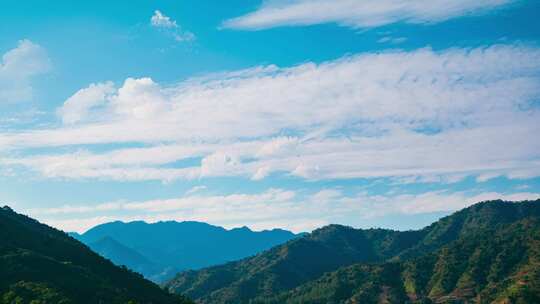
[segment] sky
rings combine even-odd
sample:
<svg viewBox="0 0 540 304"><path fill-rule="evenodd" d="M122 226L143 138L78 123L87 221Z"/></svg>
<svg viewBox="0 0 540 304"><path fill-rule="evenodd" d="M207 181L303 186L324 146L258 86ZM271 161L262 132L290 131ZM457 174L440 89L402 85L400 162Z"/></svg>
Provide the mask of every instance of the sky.
<svg viewBox="0 0 540 304"><path fill-rule="evenodd" d="M83 232L98 224L113 221L201 221L230 228L244 226L257 230L280 228L301 232L336 223L362 228L417 229L455 211L480 201L495 199L519 201L540 198L540 2L521 0L374 0L156 0L80 1L2 0L0 8L0 203L65 231Z"/></svg>

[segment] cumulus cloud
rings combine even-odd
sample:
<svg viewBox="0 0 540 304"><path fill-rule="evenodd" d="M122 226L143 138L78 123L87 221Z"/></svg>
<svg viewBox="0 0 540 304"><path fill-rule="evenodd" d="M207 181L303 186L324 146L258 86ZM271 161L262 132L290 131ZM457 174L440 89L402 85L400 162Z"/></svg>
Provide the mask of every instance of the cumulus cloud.
<svg viewBox="0 0 540 304"><path fill-rule="evenodd" d="M105 83L92 84L87 88L82 89L66 100L64 104L58 111L58 113L65 124L71 124L76 123L89 116L91 110L104 104L110 94L111 95L115 90L112 82L107 82Z"/></svg>
<svg viewBox="0 0 540 304"><path fill-rule="evenodd" d="M362 220L374 219L392 215L411 216L436 212L452 212L481 201L499 199L517 201L538 199L540 194L536 193L520 192L509 194L490 192L471 194L460 192L435 191L413 195L409 194L391 195L369 195L365 193L346 195L335 189L324 189L313 194L300 195L296 192L282 189L269 189L263 192L252 194L236 194L212 196L203 196L192 194L179 198L133 202L116 202L93 205L78 206L66 205L61 207L29 210L31 215L67 231L84 231L92 226L113 220L111 213L117 211L121 212L115 220L121 219L125 221L142 220L153 222L164 220L175 220L179 221L192 220L207 222L228 227L248 226L256 230L280 227L298 232L309 231L330 223L352 224L362 227Z"/></svg>
<svg viewBox="0 0 540 304"><path fill-rule="evenodd" d="M293 0L289 1L273 0L268 0L256 11L243 16L225 21L223 26L227 28L257 30L281 26L290 26L311 25L323 23L335 23L354 28L371 28L399 22L422 24L439 22L458 17L485 12L515 2L511 0L480 0L476 1L460 0L433 0L429 1L417 0L402 1L398 0L380 0L375 2L367 0Z"/></svg>
<svg viewBox="0 0 540 304"><path fill-rule="evenodd" d="M30 82L34 77L45 73L49 71L51 67L50 59L48 57L45 50L40 46L28 40L21 40L16 48L10 50L3 55L0 64L0 102L14 102L27 101L32 99L32 89Z"/></svg>
<svg viewBox="0 0 540 304"><path fill-rule="evenodd" d="M0 145L6 152L53 146L77 146L77 150L62 154L5 157L0 161L6 166L24 166L50 177L73 178L108 178L118 180L159 180L166 181L221 176L240 176L259 180L275 172L311 179L397 177L403 180L456 182L470 175L478 175L479 181L502 175L512 178L540 176L540 142L529 139L540 131L538 106L535 102L540 95L540 49L523 45L497 45L470 49L397 51L351 56L319 64L309 63L287 68L267 66L191 79L166 87L149 78L129 79L113 90L110 84L92 85L76 93L66 101L60 112L75 118L64 118L65 125L59 128L0 134ZM92 147L111 143L142 143L145 147L135 149L118 146L112 151L98 153L89 148L81 150L80 145ZM201 159L200 164L185 168L176 168L164 165L185 159Z"/></svg>

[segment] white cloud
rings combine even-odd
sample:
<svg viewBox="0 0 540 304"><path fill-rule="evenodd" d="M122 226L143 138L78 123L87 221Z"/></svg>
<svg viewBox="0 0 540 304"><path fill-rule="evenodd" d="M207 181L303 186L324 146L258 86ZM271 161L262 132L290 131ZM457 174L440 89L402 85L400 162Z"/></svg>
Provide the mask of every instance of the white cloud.
<svg viewBox="0 0 540 304"><path fill-rule="evenodd" d="M280 227L297 231L308 231L330 223L353 224L362 226L362 220L366 220L396 215L409 216L437 212L451 212L464 208L481 201L499 199L515 201L539 199L540 194L536 193L521 192L510 194L491 192L480 193L471 195L461 192L454 193L443 191L428 192L415 195L406 194L398 195L369 195L362 193L348 196L335 189L324 189L316 193L299 196L297 192L280 189L271 189L255 194L236 194L213 196L188 195L181 198L135 202L117 202L86 206L72 206L68 205L57 208L35 209L29 210L30 215L65 230L81 232L97 224L119 219L124 221L143 220L150 222L169 220L183 221L188 220L202 221L227 227L237 227L246 225L256 230ZM115 218L112 214L119 214Z"/></svg>
<svg viewBox="0 0 540 304"><path fill-rule="evenodd" d="M112 82L107 82L105 83L91 84L88 88L82 89L66 100L63 106L59 109L58 113L61 117L63 122L66 124L71 124L76 123L89 116L89 113L92 108L98 107L103 105L107 99L109 95L115 91L114 86Z"/></svg>
<svg viewBox="0 0 540 304"><path fill-rule="evenodd" d="M258 168L251 178L251 179L256 181L261 180L268 176L270 174L271 170L272 169L268 166L264 166L259 168Z"/></svg>
<svg viewBox="0 0 540 304"><path fill-rule="evenodd" d="M294 217L287 215L287 211L279 208L289 205L292 211L296 209L294 200L296 192L278 189L270 189L264 192L255 194L237 194L214 196L206 196L190 195L182 198L136 202L119 202L82 206L73 206L67 205L57 208L33 209L27 211L32 216L66 230L75 231L83 231L93 225L113 220L111 214L115 211L122 211L116 220L135 220L140 219L152 222L163 220L195 220L218 224L228 227L238 226L249 217L252 227L267 228L273 228L277 226L263 226L277 220L290 220ZM82 216L80 223L77 225L73 218Z"/></svg>
<svg viewBox="0 0 540 304"><path fill-rule="evenodd" d="M327 202L333 200L338 199L343 197L343 193L339 190L333 189L324 189L314 194L310 197L310 201L315 202L313 203L320 202Z"/></svg>
<svg viewBox="0 0 540 304"><path fill-rule="evenodd" d="M178 42L189 42L195 40L196 38L195 34L191 32L187 31L179 31L181 32L177 32L173 33L173 38Z"/></svg>
<svg viewBox="0 0 540 304"><path fill-rule="evenodd" d="M403 195L392 198L396 201L390 204L394 206L393 207L406 214L416 214L436 212L447 211L455 211L472 205L478 202L501 199L508 201L512 201L535 200L540 198L540 194L536 193L528 193L526 192L510 194L503 194L495 192L488 192L470 196L463 193L454 193L450 194L434 192L429 192L415 197L411 195ZM405 201L409 203L400 204Z"/></svg>
<svg viewBox="0 0 540 304"><path fill-rule="evenodd" d="M229 173L235 170L241 163L240 159L235 156L237 155L230 154L220 151L218 151L202 159L201 164L201 176L205 177L226 175L228 171Z"/></svg>
<svg viewBox="0 0 540 304"><path fill-rule="evenodd" d="M99 85L81 90L69 99L60 112L69 107L76 110L76 122L54 129L38 129L24 132L0 134L0 149L16 154L0 159L0 163L9 166L23 165L48 177L73 178L108 178L118 180L161 180L166 181L216 176L242 176L258 180L276 171L310 179L396 177L425 182L435 181L456 182L469 175L494 176L525 178L540 175L540 142L529 139L540 131L538 107L533 103L540 95L540 49L521 45L497 45L472 49L452 49L436 52L426 48L410 52L398 51L352 56L319 64L308 63L289 68L268 66L192 79L170 86L163 86L148 78L128 79L117 89L97 94L97 98L79 98ZM16 151L40 147L73 146L78 148L59 155L37 154L25 157L17 156ZM146 147L134 149L119 146L108 152L92 152L92 147L108 143L141 143ZM189 158L201 158L201 164L186 168L173 168L164 165ZM88 149L80 150L80 145L87 145Z"/></svg>
<svg viewBox="0 0 540 304"><path fill-rule="evenodd" d="M243 16L225 21L223 26L227 28L256 30L282 26L290 26L311 25L323 23L337 23L341 25L356 28L371 28L399 22L416 23L434 23L444 21L452 18L485 12L514 2L514 0L480 0L476 1L462 0L433 0L429 1L419 0L402 1L398 0L380 0L375 2L367 0L292 0L288 1L274 0L268 0L256 11Z"/></svg>
<svg viewBox="0 0 540 304"><path fill-rule="evenodd" d="M3 55L0 64L0 103L5 102L14 102L27 101L32 99L32 89L30 82L35 76L43 74L49 71L51 67L50 59L48 57L45 50L40 46L28 40L21 40L16 48L10 50Z"/></svg>
<svg viewBox="0 0 540 304"><path fill-rule="evenodd" d="M161 11L157 10L155 10L154 14L151 18L151 24L156 27L174 28L178 27L177 23L169 17L164 15Z"/></svg>
<svg viewBox="0 0 540 304"><path fill-rule="evenodd" d="M185 194L188 195L196 193L207 189L207 187L203 185L201 186L195 186L188 190Z"/></svg>
<svg viewBox="0 0 540 304"><path fill-rule="evenodd" d="M298 142L298 138L292 137L277 137L263 144L256 154L257 157L263 157L274 156L279 154L286 153L290 149L294 147Z"/></svg>
<svg viewBox="0 0 540 304"><path fill-rule="evenodd" d="M54 219L46 218L41 221L46 224L66 232L75 232L82 233L98 225L105 223L116 221L119 219L114 217L108 216L98 216L96 217L83 218L59 219ZM125 221L131 221L131 219L124 218Z"/></svg>
<svg viewBox="0 0 540 304"><path fill-rule="evenodd" d="M312 179L321 178L320 169L319 165L317 165L318 161L313 161L313 158L311 162L312 163L314 164L310 165L307 165L303 162L294 168L291 172L292 175L300 177L307 179Z"/></svg>
<svg viewBox="0 0 540 304"><path fill-rule="evenodd" d="M407 39L406 37L396 37L387 36L383 37L376 41L379 43L384 43L399 44L404 42L408 40Z"/></svg>
<svg viewBox="0 0 540 304"><path fill-rule="evenodd" d="M159 28L164 30L172 36L176 41L181 42L187 42L192 41L197 37L191 32L184 30L178 25L176 21L165 15L160 11L156 10L151 18L150 22L153 27Z"/></svg>

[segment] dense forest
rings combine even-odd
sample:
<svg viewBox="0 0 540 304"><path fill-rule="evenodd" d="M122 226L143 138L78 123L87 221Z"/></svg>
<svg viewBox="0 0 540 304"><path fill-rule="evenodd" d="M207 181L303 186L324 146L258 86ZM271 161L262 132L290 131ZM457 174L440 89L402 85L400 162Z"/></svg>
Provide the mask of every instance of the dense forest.
<svg viewBox="0 0 540 304"><path fill-rule="evenodd" d="M144 304L148 303L171 304L185 304L191 302L182 296L172 295L153 283L144 279L141 275L122 267L115 266L112 262L91 251L87 246L74 239L65 233L42 224L28 217L16 213L8 207L2 207L0 213L0 304L40 304L117 303Z"/></svg>
<svg viewBox="0 0 540 304"><path fill-rule="evenodd" d="M418 231L401 232L379 229L362 230L336 225L324 227L301 239L296 239L251 258L197 271L182 272L166 286L172 291L185 294L202 303L540 303L540 200L517 203L498 201L482 202L460 211Z"/></svg>

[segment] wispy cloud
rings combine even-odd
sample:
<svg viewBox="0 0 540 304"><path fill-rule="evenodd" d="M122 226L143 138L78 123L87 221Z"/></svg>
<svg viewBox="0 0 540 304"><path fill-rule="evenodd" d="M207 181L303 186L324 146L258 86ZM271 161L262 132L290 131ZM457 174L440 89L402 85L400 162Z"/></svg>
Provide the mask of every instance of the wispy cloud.
<svg viewBox="0 0 540 304"><path fill-rule="evenodd" d="M223 26L227 28L257 30L281 26L288 26L311 25L323 23L335 23L354 28L371 28L399 22L416 23L432 23L444 21L452 18L485 12L515 2L511 0L480 0L476 1L462 0L434 0L430 1L416 0L403 1L397 0L381 0L377 1L363 0L293 0L289 1L273 0L268 0L256 11L243 16L225 21Z"/></svg>
<svg viewBox="0 0 540 304"><path fill-rule="evenodd" d="M154 27L162 30L172 36L176 41L181 42L186 42L195 40L196 36L192 32L182 29L182 27L178 25L176 21L165 15L160 11L156 10L152 16L150 20L150 24Z"/></svg>
<svg viewBox="0 0 540 304"><path fill-rule="evenodd" d="M32 99L32 89L30 82L34 77L48 72L51 68L51 63L44 48L28 40L21 40L16 48L10 50L3 55L0 64L0 103L5 103L27 101Z"/></svg>
<svg viewBox="0 0 540 304"><path fill-rule="evenodd" d="M275 172L314 179L393 177L412 178L417 181L443 180L454 182L470 175L479 175L479 180L504 175L514 179L540 176L540 142L529 139L540 131L538 106L534 102L540 95L540 49L523 45L498 45L469 49L398 51L351 56L319 64L308 63L288 68L267 66L188 80L172 86L163 86L148 78L128 79L118 87L108 83L94 84L75 93L58 112L65 123L62 127L0 134L0 147L5 155L0 161L5 166L24 166L51 178L96 178L122 180L160 180L191 179L215 176L240 176L259 180ZM42 152L27 156L16 155L16 151L64 145L69 153L49 155ZM110 143L142 143L143 148L126 148L119 145L107 152L95 152L94 147ZM164 166L181 160L201 158L200 164L189 167Z"/></svg>
<svg viewBox="0 0 540 304"><path fill-rule="evenodd" d="M280 227L297 231L308 231L330 223L354 224L363 227L358 220L368 220L394 215L411 216L436 212L452 212L481 201L496 199L517 201L538 199L540 194L536 193L520 192L509 194L490 192L471 194L460 192L437 191L421 193L416 195L407 194L395 195L370 195L363 193L345 195L340 191L333 189L324 189L313 194L300 195L296 192L280 189L270 189L260 193L250 194L236 194L217 196L188 195L180 198L134 202L119 202L82 206L72 206L68 205L56 208L34 209L27 211L33 216L67 231L84 231L96 225L113 220L112 214L116 211L120 212L114 220L120 219L125 221L142 220L153 222L164 220L175 220L180 221L191 220L202 221L229 227L248 226L257 230Z"/></svg>
<svg viewBox="0 0 540 304"><path fill-rule="evenodd" d="M156 27L173 28L177 28L178 26L176 22L169 17L164 15L161 11L157 10L156 10L151 18L151 24Z"/></svg>
<svg viewBox="0 0 540 304"><path fill-rule="evenodd" d="M385 36L376 41L380 43L384 43L399 44L404 42L408 39L405 37L397 37Z"/></svg>
<svg viewBox="0 0 540 304"><path fill-rule="evenodd" d="M207 187L203 185L199 186L195 186L188 190L185 194L188 195L196 193L207 189Z"/></svg>

